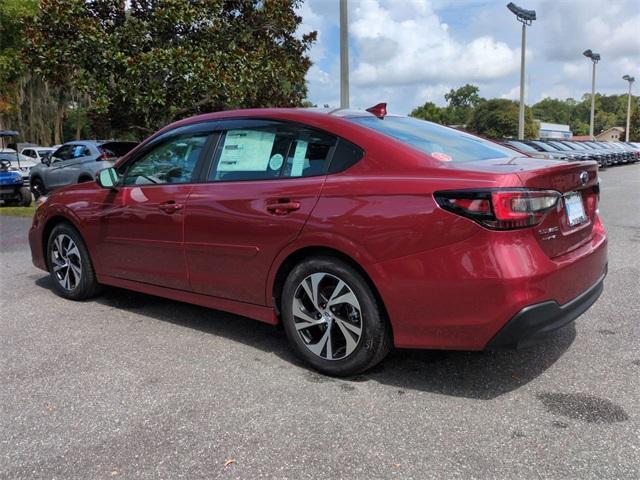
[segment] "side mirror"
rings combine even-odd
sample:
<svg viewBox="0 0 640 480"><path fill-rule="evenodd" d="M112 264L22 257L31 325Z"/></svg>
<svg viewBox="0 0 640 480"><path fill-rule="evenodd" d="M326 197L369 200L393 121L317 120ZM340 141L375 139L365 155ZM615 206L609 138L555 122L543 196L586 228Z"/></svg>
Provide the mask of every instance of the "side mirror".
<svg viewBox="0 0 640 480"><path fill-rule="evenodd" d="M116 189L118 182L118 176L116 170L113 168L107 168L100 171L96 177L96 181L100 187L107 189Z"/></svg>
<svg viewBox="0 0 640 480"><path fill-rule="evenodd" d="M49 166L51 162L51 157L47 156L43 156L45 157L41 157L41 163L47 166Z"/></svg>

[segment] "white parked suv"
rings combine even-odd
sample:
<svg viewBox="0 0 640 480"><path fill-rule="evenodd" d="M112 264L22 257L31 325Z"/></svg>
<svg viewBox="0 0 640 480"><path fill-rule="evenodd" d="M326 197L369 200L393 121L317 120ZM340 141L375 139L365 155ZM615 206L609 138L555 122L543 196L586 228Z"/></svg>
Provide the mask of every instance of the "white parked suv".
<svg viewBox="0 0 640 480"><path fill-rule="evenodd" d="M56 149L52 147L29 146L22 149L20 153L33 159L38 163L41 163L43 158L47 158L51 156L51 155Z"/></svg>

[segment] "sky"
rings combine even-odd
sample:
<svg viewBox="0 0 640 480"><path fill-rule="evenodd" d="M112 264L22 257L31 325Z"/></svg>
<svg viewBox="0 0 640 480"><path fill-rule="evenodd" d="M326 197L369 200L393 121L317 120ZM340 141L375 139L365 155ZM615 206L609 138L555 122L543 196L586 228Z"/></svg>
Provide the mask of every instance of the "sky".
<svg viewBox="0 0 640 480"><path fill-rule="evenodd" d="M477 85L484 98L519 99L521 25L506 7L507 0L349 0L350 107L364 108L387 101L389 111L404 114L427 101L445 105L444 93L467 83ZM596 91L605 94L627 93L628 84L621 76L628 74L637 78L634 91L640 91L640 0L526 0L514 2L524 8L536 10L537 19L527 31L525 103L532 104L544 98L580 98L591 91L591 62L581 54L586 48L600 53L602 58L597 67ZM313 65L307 75L309 100L318 105L339 106L339 0L305 0L297 10L303 20L298 33L316 30L319 38L309 52Z"/></svg>

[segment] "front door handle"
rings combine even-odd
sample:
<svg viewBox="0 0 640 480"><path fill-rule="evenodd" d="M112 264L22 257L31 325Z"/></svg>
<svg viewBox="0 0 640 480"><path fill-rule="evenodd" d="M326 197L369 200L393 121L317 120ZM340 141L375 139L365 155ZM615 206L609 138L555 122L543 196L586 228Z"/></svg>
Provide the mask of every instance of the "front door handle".
<svg viewBox="0 0 640 480"><path fill-rule="evenodd" d="M266 208L268 212L274 215L280 215L278 216L286 215L290 213L299 209L301 205L299 201L284 200L276 201L272 203L267 204Z"/></svg>
<svg viewBox="0 0 640 480"><path fill-rule="evenodd" d="M159 209L166 213L171 214L176 212L182 209L183 208L183 204L177 203L176 202L172 200L161 204L159 205Z"/></svg>

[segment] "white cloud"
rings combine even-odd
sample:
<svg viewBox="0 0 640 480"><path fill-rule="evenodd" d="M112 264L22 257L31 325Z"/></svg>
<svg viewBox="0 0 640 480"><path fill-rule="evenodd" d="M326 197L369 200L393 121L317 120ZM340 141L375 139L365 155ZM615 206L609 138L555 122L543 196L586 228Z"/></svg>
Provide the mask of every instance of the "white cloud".
<svg viewBox="0 0 640 480"><path fill-rule="evenodd" d="M400 3L392 0L362 0L354 5L350 32L359 54L352 77L355 85L411 85L429 82L487 80L505 75L517 68L518 53L502 42L498 42L488 35L477 38L466 44L458 42L450 34L447 27L433 11L428 0L408 0Z"/></svg>
<svg viewBox="0 0 640 480"><path fill-rule="evenodd" d="M483 97L518 98L520 57L520 26L502 2L488 0L349 0L350 24L351 105L358 108L367 107L381 101L389 101L391 111L405 113L428 100L443 105L443 94L466 83L477 84ZM537 10L538 18L527 32L527 59L526 96L532 103L548 96L559 98L579 98L591 89L591 63L581 55L587 47L602 54L602 60L597 67L597 91L608 94L626 92L626 84L620 79L624 73L640 77L640 7L636 0L530 0L527 7ZM300 12L303 17L302 31L319 30L319 42L310 50L314 66L308 74L309 98L315 103L337 106L339 95L338 38L339 0L305 0Z"/></svg>
<svg viewBox="0 0 640 480"><path fill-rule="evenodd" d="M515 100L519 100L520 92L520 86L516 86L512 88L507 92L499 96L503 99Z"/></svg>

